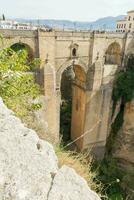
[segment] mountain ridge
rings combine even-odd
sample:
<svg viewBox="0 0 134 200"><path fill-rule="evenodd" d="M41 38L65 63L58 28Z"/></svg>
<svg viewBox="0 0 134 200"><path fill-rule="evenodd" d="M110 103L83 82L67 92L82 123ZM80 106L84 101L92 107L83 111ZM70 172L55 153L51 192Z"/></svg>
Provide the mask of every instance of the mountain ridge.
<svg viewBox="0 0 134 200"><path fill-rule="evenodd" d="M125 17L125 15L118 15L120 16L113 17L111 16L100 18L95 21L91 22L85 21L86 22L76 21L66 20L48 19L42 19L38 20L34 19L26 19L20 18L14 19L20 22L29 22L33 24L37 24L51 26L49 27L56 28L68 29L85 30L115 30L116 28L116 21Z"/></svg>

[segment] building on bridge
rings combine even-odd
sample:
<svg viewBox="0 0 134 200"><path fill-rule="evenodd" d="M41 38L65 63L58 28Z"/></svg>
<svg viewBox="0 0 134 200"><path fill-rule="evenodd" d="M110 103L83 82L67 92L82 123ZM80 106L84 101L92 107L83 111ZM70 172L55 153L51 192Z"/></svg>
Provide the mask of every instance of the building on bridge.
<svg viewBox="0 0 134 200"><path fill-rule="evenodd" d="M124 19L120 20L117 21L116 32L134 32L134 10L130 10L132 11L128 11L127 14L127 15Z"/></svg>
<svg viewBox="0 0 134 200"><path fill-rule="evenodd" d="M37 26L34 26L30 23L25 23L19 22L12 20L0 20L0 29L12 29L27 30L36 30L37 28Z"/></svg>

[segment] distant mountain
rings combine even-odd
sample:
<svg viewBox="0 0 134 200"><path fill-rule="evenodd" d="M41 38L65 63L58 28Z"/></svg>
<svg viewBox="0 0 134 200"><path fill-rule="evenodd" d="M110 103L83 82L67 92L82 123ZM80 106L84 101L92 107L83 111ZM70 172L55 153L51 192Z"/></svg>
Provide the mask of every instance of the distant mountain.
<svg viewBox="0 0 134 200"><path fill-rule="evenodd" d="M24 22L30 22L34 24L46 25L52 27L68 29L85 30L114 30L116 27L116 21L125 17L125 15L119 15L121 16L113 17L111 16L98 19L98 20L91 22L83 22L75 21L63 20L45 19L38 20L32 19L16 19L17 21Z"/></svg>

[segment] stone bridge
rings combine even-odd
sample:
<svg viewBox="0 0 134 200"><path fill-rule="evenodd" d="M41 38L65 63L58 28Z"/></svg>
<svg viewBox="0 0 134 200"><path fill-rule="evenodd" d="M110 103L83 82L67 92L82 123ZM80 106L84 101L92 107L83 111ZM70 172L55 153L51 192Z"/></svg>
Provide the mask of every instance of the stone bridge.
<svg viewBox="0 0 134 200"><path fill-rule="evenodd" d="M131 34L109 33L80 32L62 31L58 31L46 32L40 31L0 30L0 32L5 39L2 44L1 48L12 46L13 44L20 43L25 45L32 56L41 58L42 62L40 69L40 79L43 80L42 85L44 89L46 109L45 112L45 118L48 124L47 132L57 142L59 139L60 111L61 97L61 80L63 72L69 67L73 68L75 76L72 86L73 95L72 96L72 111L71 132L71 136L80 150L89 149L98 155L103 155L105 148L106 140L109 132L111 121L112 100L111 96L112 96L113 81L117 70L124 66L124 62L127 55L134 53L134 36Z"/></svg>

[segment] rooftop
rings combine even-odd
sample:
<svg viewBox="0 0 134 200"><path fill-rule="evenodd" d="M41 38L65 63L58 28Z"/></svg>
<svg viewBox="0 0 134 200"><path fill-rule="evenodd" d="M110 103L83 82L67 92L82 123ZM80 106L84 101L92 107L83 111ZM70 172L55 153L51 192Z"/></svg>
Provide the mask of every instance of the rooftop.
<svg viewBox="0 0 134 200"><path fill-rule="evenodd" d="M120 19L118 20L116 21L118 22L126 22L126 19Z"/></svg>
<svg viewBox="0 0 134 200"><path fill-rule="evenodd" d="M134 13L134 10L131 10L126 13Z"/></svg>

